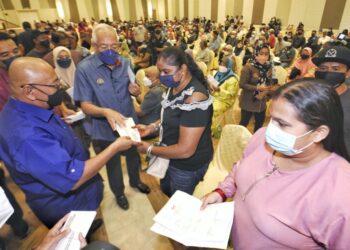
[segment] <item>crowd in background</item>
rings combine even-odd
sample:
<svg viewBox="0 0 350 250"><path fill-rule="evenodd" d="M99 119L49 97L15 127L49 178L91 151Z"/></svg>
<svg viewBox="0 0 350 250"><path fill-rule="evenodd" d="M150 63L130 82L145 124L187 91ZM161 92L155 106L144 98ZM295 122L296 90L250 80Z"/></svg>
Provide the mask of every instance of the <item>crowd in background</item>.
<svg viewBox="0 0 350 250"><path fill-rule="evenodd" d="M110 159L106 159L109 183L119 206L126 211L129 205L125 195L120 159L121 154L126 156L131 186L146 194L150 192L148 186L141 182L138 172L141 167L138 152L170 159L169 169L164 179L160 182L162 191L170 197L177 189L192 194L198 182L203 179L213 154L211 137L219 138L224 125L233 122L247 127L252 116L255 120L254 133L264 125L270 102L275 92L283 85L291 81L308 77L314 78L319 66L314 64L313 55L332 46L350 47L350 33L346 29L336 35L331 28L326 31L305 30L303 24L283 26L280 19L274 17L266 24L245 26L243 16L227 17L223 24L205 18L164 20L112 21L107 18L98 22L93 18L89 21L84 19L77 24L70 22L36 22L34 29L29 22L23 22L23 31L8 30L8 35L16 45L13 50L14 56L8 57L0 52L0 60L6 77L10 65L16 58L21 56L41 58L53 67L65 91L63 102L56 102L54 97L48 100L49 107L53 107L56 114L66 119L81 109L87 115L84 120L71 123L71 127L86 149L92 144L96 154L100 155L115 144L114 140L118 137L111 129L123 116L132 117L139 124L140 133L150 139L161 135L166 145L155 145L145 142L134 147L129 142L120 153L116 148ZM0 111L5 104L10 92L9 87L1 86ZM234 121L232 111L236 101L240 104L240 121ZM106 85L103 77L94 80L96 75L108 76L113 84ZM136 76L136 81L129 84L130 68ZM97 174L88 185L101 184ZM60 215L56 214L54 219L46 223L52 227ZM350 136L345 122L345 139ZM101 193L93 206L98 205L102 197ZM100 41L117 40L111 45ZM1 33L0 42L8 38ZM304 87L296 84L301 93ZM28 63L31 59L26 59L22 62ZM89 161L85 154L83 160Z"/></svg>

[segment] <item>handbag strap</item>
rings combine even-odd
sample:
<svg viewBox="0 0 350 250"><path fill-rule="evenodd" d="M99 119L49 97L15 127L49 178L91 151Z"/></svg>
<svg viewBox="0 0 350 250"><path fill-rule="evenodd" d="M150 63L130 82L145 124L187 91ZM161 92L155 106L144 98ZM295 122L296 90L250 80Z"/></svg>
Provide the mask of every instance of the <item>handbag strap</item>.
<svg viewBox="0 0 350 250"><path fill-rule="evenodd" d="M164 108L162 105L160 116L160 122L159 137L159 141L161 144L163 137L163 127L162 123L163 124ZM169 88L166 95L165 99L168 100L168 97L171 90L171 88Z"/></svg>

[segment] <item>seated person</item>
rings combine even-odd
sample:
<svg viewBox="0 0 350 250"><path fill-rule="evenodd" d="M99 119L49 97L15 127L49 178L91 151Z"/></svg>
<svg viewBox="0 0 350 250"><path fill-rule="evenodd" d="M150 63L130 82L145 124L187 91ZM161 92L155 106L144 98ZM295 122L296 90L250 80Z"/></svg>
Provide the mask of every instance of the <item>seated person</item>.
<svg viewBox="0 0 350 250"><path fill-rule="evenodd" d="M59 46L62 46L67 48L70 50L72 59L73 60L75 65L77 65L82 59L82 55L80 51L72 50L71 49L71 40L69 36L69 35L64 32L53 32L51 36L51 41L54 47L55 48ZM46 54L42 59L43 59L48 62L51 66L55 67L54 61L53 52L52 50Z"/></svg>
<svg viewBox="0 0 350 250"><path fill-rule="evenodd" d="M294 48L290 45L281 50L280 55L281 66L285 68L289 68L293 62L295 58L296 54L297 53L295 48Z"/></svg>
<svg viewBox="0 0 350 250"><path fill-rule="evenodd" d="M135 108L136 113L139 119L139 122L142 124L148 125L160 119L160 115L161 107L162 96L164 92L164 88L161 85L159 79L159 72L156 66L151 66L151 67L144 69L145 75L143 82L144 85L149 88L149 90L144 97L139 107L137 105Z"/></svg>
<svg viewBox="0 0 350 250"><path fill-rule="evenodd" d="M200 49L197 53L194 59L198 62L199 61L203 62L208 66L210 59L210 52L207 46L207 42L206 40L202 40L200 43Z"/></svg>
<svg viewBox="0 0 350 250"><path fill-rule="evenodd" d="M220 119L228 109L232 107L236 99L239 89L239 82L238 77L232 70L232 61L229 57L225 56L219 59L219 71L215 74L214 78L216 81L214 84L213 81L208 80L210 88L212 89L212 96L214 97L213 106L214 112L213 114L211 130L214 137L219 138L220 136L223 125L223 119L224 118Z"/></svg>
<svg viewBox="0 0 350 250"><path fill-rule="evenodd" d="M9 76L11 84L11 96L0 115L0 157L4 162L14 181L25 193L27 203L39 219L50 229L59 219L72 210L96 210L101 202L103 194L103 184L98 172L110 158L120 151L126 150L134 144L130 139L123 137L116 140L102 152L89 160L87 152L67 124L52 111L52 107L59 105L63 100L62 90L54 70L49 64L41 59L29 57L23 57L15 59L9 68Z"/></svg>
<svg viewBox="0 0 350 250"><path fill-rule="evenodd" d="M150 52L147 47L147 45L143 44L145 45L141 45L138 49L138 56L135 57L133 61L134 66L135 64L134 69L135 73L140 69L142 69L150 66L151 53Z"/></svg>
<svg viewBox="0 0 350 250"><path fill-rule="evenodd" d="M311 48L306 47L301 50L300 54L300 58L296 59L292 66L288 72L288 77L290 80L303 78L306 77L314 77L314 74L316 66L313 63L311 59L312 55L312 51Z"/></svg>

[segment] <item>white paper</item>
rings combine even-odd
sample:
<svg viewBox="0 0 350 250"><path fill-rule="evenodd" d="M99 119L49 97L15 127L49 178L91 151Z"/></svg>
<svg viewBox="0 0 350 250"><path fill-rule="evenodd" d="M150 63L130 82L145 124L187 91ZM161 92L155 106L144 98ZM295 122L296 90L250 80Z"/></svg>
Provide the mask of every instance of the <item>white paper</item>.
<svg viewBox="0 0 350 250"><path fill-rule="evenodd" d="M133 118L129 117L124 120L126 126L122 127L117 124L116 124L115 128L121 137L122 136L127 136L131 138L131 140L138 142L141 142L141 137L137 128L133 128L135 125Z"/></svg>
<svg viewBox="0 0 350 250"><path fill-rule="evenodd" d="M129 79L131 83L136 83L136 77L133 71L129 66L128 68L128 73Z"/></svg>
<svg viewBox="0 0 350 250"><path fill-rule="evenodd" d="M81 249L80 244L79 237L79 233L81 233L85 238L91 225L96 215L96 211L71 211L67 220L61 230L65 230L66 228L70 228L71 231L68 236L59 241L58 245L56 246L55 250L77 250Z"/></svg>
<svg viewBox="0 0 350 250"><path fill-rule="evenodd" d="M66 92L72 99L73 100L74 100L73 95L74 91L74 87L71 87L67 89Z"/></svg>
<svg viewBox="0 0 350 250"><path fill-rule="evenodd" d="M152 227L151 230L157 233L173 239L187 246L204 247L210 247L226 249L230 233L233 220L234 208L234 202L228 202L208 205L205 210L200 210L202 202L198 199L181 191L177 191L170 199L154 218L155 223Z"/></svg>
<svg viewBox="0 0 350 250"><path fill-rule="evenodd" d="M219 83L213 76L209 75L208 78L208 82L215 86L216 87L218 87Z"/></svg>
<svg viewBox="0 0 350 250"><path fill-rule="evenodd" d="M76 114L65 117L65 121L70 124L74 123L75 122L81 120L85 118L85 114L80 110L81 111L76 112Z"/></svg>
<svg viewBox="0 0 350 250"><path fill-rule="evenodd" d="M14 210L9 201L6 195L5 194L4 190L0 187L0 224L0 228L4 225L11 215L13 214Z"/></svg>

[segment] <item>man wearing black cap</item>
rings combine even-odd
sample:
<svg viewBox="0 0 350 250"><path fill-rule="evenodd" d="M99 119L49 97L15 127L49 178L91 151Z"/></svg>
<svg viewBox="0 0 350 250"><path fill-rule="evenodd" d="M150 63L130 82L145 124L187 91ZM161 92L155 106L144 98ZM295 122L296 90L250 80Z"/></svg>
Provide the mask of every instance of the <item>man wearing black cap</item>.
<svg viewBox="0 0 350 250"><path fill-rule="evenodd" d="M35 47L30 51L25 55L27 56L32 57L43 58L49 51L50 53L50 42L49 31L45 30L41 30L37 29L32 31L32 38L35 45Z"/></svg>
<svg viewBox="0 0 350 250"><path fill-rule="evenodd" d="M346 148L348 153L350 153L350 90L345 83L345 79L350 76L350 49L343 46L331 46L324 49L314 56L312 60L317 67L315 74L316 78L324 79L328 81L330 85L334 87L340 98L342 106L344 113L344 132Z"/></svg>

